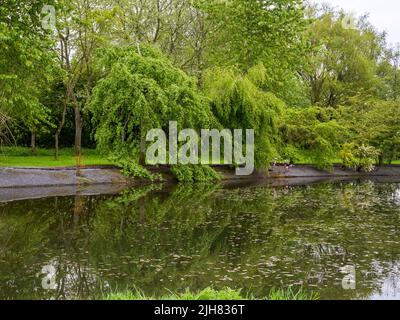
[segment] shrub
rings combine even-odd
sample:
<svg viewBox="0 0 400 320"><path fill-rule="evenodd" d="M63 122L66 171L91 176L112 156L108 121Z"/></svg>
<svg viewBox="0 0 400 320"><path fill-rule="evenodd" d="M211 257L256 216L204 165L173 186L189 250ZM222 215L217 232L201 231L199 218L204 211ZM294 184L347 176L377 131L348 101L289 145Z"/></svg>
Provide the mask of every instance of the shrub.
<svg viewBox="0 0 400 320"><path fill-rule="evenodd" d="M363 144L359 146L353 143L346 143L343 147L339 155L342 160L344 167L351 168L355 170L360 171L370 172L374 170L374 165L377 161L380 154L379 150L371 146L366 146Z"/></svg>

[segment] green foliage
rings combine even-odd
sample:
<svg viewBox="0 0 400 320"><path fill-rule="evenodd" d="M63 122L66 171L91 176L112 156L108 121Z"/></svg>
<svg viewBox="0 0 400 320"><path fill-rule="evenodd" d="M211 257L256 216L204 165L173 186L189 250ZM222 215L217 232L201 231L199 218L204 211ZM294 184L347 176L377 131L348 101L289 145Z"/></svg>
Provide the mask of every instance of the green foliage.
<svg viewBox="0 0 400 320"><path fill-rule="evenodd" d="M207 19L215 30L210 36L209 40L211 48L209 58L214 65L224 66L231 65L237 65L243 70L250 68L254 63L261 62L268 66L270 70L284 69L293 64L302 50L302 44L298 36L308 23L304 18L304 5L302 0L277 0L269 1L267 7L264 1L244 0L234 0L226 1L206 0L199 2L199 7L207 13Z"/></svg>
<svg viewBox="0 0 400 320"><path fill-rule="evenodd" d="M360 145L356 145L353 143L349 143L344 145L339 155L342 160L345 167L352 168L358 171L362 170L366 172L370 172L373 171L374 167L380 154L380 151L371 146Z"/></svg>
<svg viewBox="0 0 400 320"><path fill-rule="evenodd" d="M273 0L268 2L249 0L232 0L228 1L208 0L200 0L199 8L207 13L206 20L209 24L212 32L208 33L205 55L205 63L207 67L236 67L242 71L247 71L255 65L262 62L268 72L264 84L267 90L291 105L309 105L305 93L305 88L297 75L297 70L302 57L308 52L303 39L303 33L309 23L305 17L305 4L303 0Z"/></svg>
<svg viewBox="0 0 400 320"><path fill-rule="evenodd" d="M279 156L276 160L276 162L293 164L298 163L302 160L301 154L301 150L292 144L287 144L283 146L282 147L280 151Z"/></svg>
<svg viewBox="0 0 400 320"><path fill-rule="evenodd" d="M390 163L394 160L400 158L400 113L399 111L400 105L398 101L371 101L366 112L362 114L362 117L358 126L358 133L357 137L361 142L380 150L380 162L386 161Z"/></svg>
<svg viewBox="0 0 400 320"><path fill-rule="evenodd" d="M339 154L340 157L344 166L348 168L351 168L356 169L357 167L357 161L355 157L354 150L355 147L354 144L346 143L343 147Z"/></svg>
<svg viewBox="0 0 400 320"><path fill-rule="evenodd" d="M134 292L131 291L112 293L100 298L100 299L105 300L245 300L242 296L239 290L234 290L230 288L226 288L222 290L216 290L210 287L198 292L192 292L188 289L183 293L176 294L172 292L164 296L155 298L151 296L147 296L142 292L139 289Z"/></svg>
<svg viewBox="0 0 400 320"><path fill-rule="evenodd" d="M32 130L49 123L48 118L48 110L43 104L41 100L45 93L47 84L57 72L54 66L54 55L51 49L53 42L49 33L41 28L40 13L44 4L51 5L53 1L23 1L4 0L0 8L0 73L0 114L16 119L24 126Z"/></svg>
<svg viewBox="0 0 400 320"><path fill-rule="evenodd" d="M171 168L171 171L179 182L199 182L216 181L221 180L221 176L212 168L208 166L204 165L176 165Z"/></svg>
<svg viewBox="0 0 400 320"><path fill-rule="evenodd" d="M136 47L114 48L102 51L97 62L98 68L103 71L103 77L94 88L90 108L96 128L95 137L99 148L106 153L115 153L127 155L129 159L137 161L140 150L140 144L149 129L162 128L167 131L169 121L177 121L179 128L193 128L197 129L210 127L214 120L207 102L198 92L194 81L182 71L176 68L157 50L153 47L147 46Z"/></svg>
<svg viewBox="0 0 400 320"><path fill-rule="evenodd" d="M120 157L122 156L111 155L109 158L111 162L120 167L123 174L127 176L139 178L145 178L151 180L156 180L157 176L151 173L145 168L139 164L133 159L128 157Z"/></svg>
<svg viewBox="0 0 400 320"><path fill-rule="evenodd" d="M240 290L235 290L230 288L226 288L221 290L216 290L210 287L209 287L197 292L192 292L188 289L183 293L177 294L171 293L161 297L157 297L147 296L139 290L134 291L119 292L108 294L100 298L103 300L221 300L219 301L228 300L255 300L255 298L251 296L244 297ZM277 289L272 289L268 296L263 299L265 300L319 300L319 295L316 293L308 293L301 289L298 292L290 288L286 290L284 289L275 290Z"/></svg>
<svg viewBox="0 0 400 320"><path fill-rule="evenodd" d="M0 112L0 147L4 145L3 144L7 143L12 139L9 137L11 133L9 127L10 117L8 117L6 113L1 111Z"/></svg>
<svg viewBox="0 0 400 320"><path fill-rule="evenodd" d="M271 160L275 154L274 144L277 134L276 118L286 105L273 94L265 91L263 87L266 77L266 69L261 63L252 68L244 75L234 68L215 68L208 71L205 78L204 91L211 101L212 110L219 122L226 128L243 129L254 129L255 135L255 163L258 168L263 168L268 167Z"/></svg>
<svg viewBox="0 0 400 320"><path fill-rule="evenodd" d="M342 22L345 16L343 11L338 12L326 7L324 10L317 10L311 14L314 19L308 30L306 41L312 49L303 59L303 63L299 73L308 86L311 103L323 106L337 106L347 102L352 97L359 95L377 95L381 87L381 80L377 75L377 65L382 59L384 40L384 35L379 33L366 21L365 17L360 18L353 28L344 28Z"/></svg>
<svg viewBox="0 0 400 320"><path fill-rule="evenodd" d="M299 158L299 155L304 152L310 159L312 163L316 164L319 168L327 169L331 168L332 163L340 149L341 144L345 141L347 132L344 127L337 122L340 117L340 113L334 109L330 108L310 107L308 108L288 108L284 114L280 128L281 135L280 152L281 155L292 162Z"/></svg>
<svg viewBox="0 0 400 320"><path fill-rule="evenodd" d="M310 292L310 293L307 292L302 289L296 291L291 287L287 288L289 289L277 289L273 288L270 292L267 300L319 300L319 294L314 292Z"/></svg>

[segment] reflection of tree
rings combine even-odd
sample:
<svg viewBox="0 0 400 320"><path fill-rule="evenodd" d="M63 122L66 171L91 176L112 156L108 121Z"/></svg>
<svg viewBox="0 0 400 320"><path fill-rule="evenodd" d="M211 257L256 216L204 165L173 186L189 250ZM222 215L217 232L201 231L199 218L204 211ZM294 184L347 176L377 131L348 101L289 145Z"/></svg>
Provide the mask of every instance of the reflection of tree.
<svg viewBox="0 0 400 320"><path fill-rule="evenodd" d="M342 183L280 188L260 187L225 189L217 185L183 185L169 186L151 185L129 189L117 196L73 197L20 201L3 205L0 210L0 297L40 298L82 298L94 295L108 286L113 290L122 290L127 286L136 286L150 293L166 293L166 288L175 291L188 287L194 290L208 285L237 287L252 291L256 295L265 296L270 288L292 285L317 286L323 297L368 297L379 289L382 282L394 282L392 266L399 262L399 204L395 196L397 184L357 183ZM340 284L342 275L338 270L345 265L356 265L358 291L343 291ZM50 263L56 267L57 290L45 291L41 289L41 268Z"/></svg>
<svg viewBox="0 0 400 320"><path fill-rule="evenodd" d="M88 250L90 231L89 225L91 216L95 206L93 197L84 197L78 193L73 198L73 210L60 214L59 219L60 239L63 243L62 251L56 256L57 284L57 289L54 293L56 299L70 299L87 297L90 293L99 288L97 278L94 270L90 267Z"/></svg>
<svg viewBox="0 0 400 320"><path fill-rule="evenodd" d="M29 296L33 291L34 283L36 276L35 271L40 272L40 269L34 271L29 268L35 264L37 256L44 252L49 241L45 235L50 226L55 220L53 216L46 215L46 207L43 202L41 208L42 214L35 211L34 203L38 204L39 201L28 200L28 201L10 203L5 205L0 216L0 243L5 244L0 256L0 295L4 298L12 297L19 290L19 297ZM24 288L29 288L31 292L26 292ZM36 285L40 285L40 281L36 281ZM20 272L25 274L21 276Z"/></svg>
<svg viewBox="0 0 400 320"><path fill-rule="evenodd" d="M88 244L88 224L89 212L94 209L92 203L93 198L77 196L73 197L21 201L7 204L4 215L0 217L0 243L7 237L11 239L5 253L0 255L2 261L0 269L0 280L5 286L0 292L0 296L4 298L72 298L88 296L98 284L94 279L93 271L89 265L87 250ZM56 268L56 290L42 290L41 280L47 275L41 273L43 267L50 266Z"/></svg>

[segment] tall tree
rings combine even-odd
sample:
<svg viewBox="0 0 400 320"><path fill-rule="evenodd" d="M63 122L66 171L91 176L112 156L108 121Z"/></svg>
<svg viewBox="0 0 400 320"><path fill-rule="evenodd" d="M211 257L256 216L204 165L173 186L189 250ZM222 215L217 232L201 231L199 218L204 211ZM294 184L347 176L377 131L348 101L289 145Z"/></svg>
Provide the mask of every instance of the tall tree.
<svg viewBox="0 0 400 320"><path fill-rule="evenodd" d="M140 43L152 44L159 46L175 65L182 68L192 74L196 74L200 78L202 69L204 71L204 53L209 27L205 19L205 13L196 5L197 1L165 0L113 0L112 2L116 15L115 23L112 33L116 42L122 45L128 45Z"/></svg>
<svg viewBox="0 0 400 320"><path fill-rule="evenodd" d="M343 11L337 12L330 8L324 8L321 13L319 9L311 15L314 20L307 33L308 45L314 49L304 58L300 74L309 89L309 96L312 104L324 106L335 106L347 103L349 99L358 95L377 96L380 78L376 77L378 61L382 58L384 41L384 35L377 32L368 22L366 17L362 17L350 27L344 23L346 15Z"/></svg>
<svg viewBox="0 0 400 320"><path fill-rule="evenodd" d="M53 59L50 49L52 44L51 32L43 28L42 23L43 16L41 14L44 5L51 5L54 1L26 1L5 0L1 2L0 11L0 110L2 118L11 117L19 121L32 131L32 145L35 146L35 131L37 126L44 121L46 121L47 111L39 99L51 76Z"/></svg>
<svg viewBox="0 0 400 320"><path fill-rule="evenodd" d="M75 116L75 155L81 157L82 133L83 126L82 119L82 109L90 97L94 82L92 68L92 62L96 49L107 44L107 34L110 25L112 14L107 8L105 1L99 0L74 0L63 2L63 14L59 17L58 32L59 43L58 47L59 61L66 74L66 92L61 120L55 135L56 158L58 154L58 141L61 130L65 122L65 117L67 105L72 105Z"/></svg>
<svg viewBox="0 0 400 320"><path fill-rule="evenodd" d="M207 20L211 27L207 42L206 58L208 65L227 66L236 66L244 72L258 63L263 63L267 71L267 83L269 90L282 98L287 98L287 89L288 83L293 88L293 78L300 56L305 54L305 49L302 37L303 32L307 25L304 9L306 4L301 0L235 0L227 1L205 0L200 2L199 6L207 15Z"/></svg>

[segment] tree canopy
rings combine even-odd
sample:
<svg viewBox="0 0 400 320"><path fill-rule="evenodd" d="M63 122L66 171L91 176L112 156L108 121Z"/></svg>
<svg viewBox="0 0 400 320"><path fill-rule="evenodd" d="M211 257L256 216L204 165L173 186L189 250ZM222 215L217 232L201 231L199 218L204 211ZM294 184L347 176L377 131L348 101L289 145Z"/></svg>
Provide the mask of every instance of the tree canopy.
<svg viewBox="0 0 400 320"><path fill-rule="evenodd" d="M4 0L0 9L0 136L4 144L7 131L16 144L23 145L30 141L31 146L54 147L57 159L59 146L74 146L77 157L81 155L81 146L96 147L107 155L141 162L144 133L153 127L167 130L169 121L177 121L180 129L189 127L198 130L202 128L254 129L256 137L256 166L264 169L273 162L313 163L326 169L336 162L360 169L397 160L399 156L398 138L399 78L399 47L387 45L385 33L378 32L364 15L351 26L345 24L347 13L327 6L313 6L301 0L232 0L228 1L206 0L187 1L175 0L82 0L24 1ZM50 30L43 24L52 12L54 5L54 27Z"/></svg>
<svg viewBox="0 0 400 320"><path fill-rule="evenodd" d="M96 66L102 71L102 78L94 88L89 110L91 111L96 128L95 135L98 147L105 151L137 159L140 149L140 145L149 129L160 128L168 131L169 121L176 121L180 129L187 128L199 129L212 127L216 122L205 98L198 92L195 80L176 67L158 50L150 46L143 45L135 47L110 48L101 52Z"/></svg>

